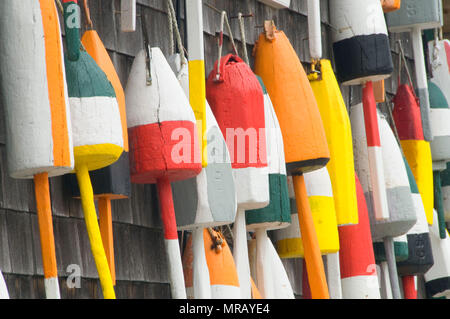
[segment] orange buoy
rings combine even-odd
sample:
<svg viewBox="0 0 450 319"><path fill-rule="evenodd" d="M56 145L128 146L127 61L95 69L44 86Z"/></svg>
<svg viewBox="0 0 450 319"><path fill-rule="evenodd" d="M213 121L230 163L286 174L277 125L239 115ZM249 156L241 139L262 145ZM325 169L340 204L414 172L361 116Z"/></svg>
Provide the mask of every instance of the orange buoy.
<svg viewBox="0 0 450 319"><path fill-rule="evenodd" d="M265 21L265 32L261 34L255 46L255 73L261 77L272 100L273 105L280 124L284 145L286 165L288 175L293 175L294 186L299 216L299 222L305 249L305 258L308 269L308 273L313 298L329 298L329 294L317 236L313 221L305 184L303 173L321 168L328 163L330 155L324 129L315 97L306 74L300 61L291 44L283 31L278 31L272 21Z"/></svg>
<svg viewBox="0 0 450 319"><path fill-rule="evenodd" d="M237 299L241 298L238 275L232 254L226 241L221 233L215 231L210 228L209 230L205 228L203 231L203 236L205 253L209 274L211 294L211 299ZM194 261L193 246L193 236L189 236L183 254L182 258L187 297L191 299L194 298L194 290L193 265Z"/></svg>

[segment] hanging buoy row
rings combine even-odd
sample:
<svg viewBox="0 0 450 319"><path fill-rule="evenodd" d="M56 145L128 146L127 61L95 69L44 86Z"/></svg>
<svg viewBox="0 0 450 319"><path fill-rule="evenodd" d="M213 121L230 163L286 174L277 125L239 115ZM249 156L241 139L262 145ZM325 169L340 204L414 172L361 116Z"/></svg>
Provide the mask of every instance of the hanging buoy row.
<svg viewBox="0 0 450 319"><path fill-rule="evenodd" d="M294 291L283 263L282 258L303 258L302 297L317 299L417 299L419 280L423 280L427 298L450 298L450 238L446 223L450 222L450 42L439 38L437 31L427 44L424 56L421 31L442 26L442 2L435 0L426 5L420 0L343 0L330 2L334 62L322 57L320 1L308 0L309 66L304 67L286 34L267 19L253 49L254 68L249 64L242 13L238 17L244 55L239 55L225 10L221 12L217 59L207 78L205 73L202 0L189 1L186 6L188 51L181 37L172 0L167 0L170 55L166 58L160 48L150 46L145 15L141 15L143 46L134 59L125 89L90 18L88 2L84 1L88 30L80 37L81 11L77 0L62 0L65 34L65 55L55 1L51 0L0 1L0 8L9 13L0 22L0 93L5 112L7 164L10 177L34 180L46 298L60 298L48 177L74 173L65 177L73 198L80 198L92 251L104 298L115 298L115 268L111 200L131 198L131 184L156 184L172 298L213 299L294 299ZM394 71L388 32L412 31L418 95L399 41L398 88L391 102L385 93L384 82ZM122 1L122 31L135 31L136 1ZM339 84L361 90L362 100L346 106ZM274 8L289 8L290 0L259 0ZM234 53L222 56L225 26ZM9 298L7 287L0 271L0 298ZM385 114L376 108L381 101L389 105ZM425 56L429 58L430 75L427 81ZM178 241L181 230L183 245ZM94 200L98 202L98 217Z"/></svg>

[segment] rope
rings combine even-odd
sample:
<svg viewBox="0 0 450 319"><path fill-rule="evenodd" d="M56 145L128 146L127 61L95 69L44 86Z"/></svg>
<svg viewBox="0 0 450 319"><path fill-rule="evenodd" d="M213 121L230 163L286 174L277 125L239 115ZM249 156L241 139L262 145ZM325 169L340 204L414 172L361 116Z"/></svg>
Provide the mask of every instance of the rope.
<svg viewBox="0 0 450 319"><path fill-rule="evenodd" d="M221 236L219 232L214 233L213 229L210 227L207 228L207 229L210 236L213 242L211 249L215 249L216 253L218 253L222 250L222 246L224 242L222 237Z"/></svg>
<svg viewBox="0 0 450 319"><path fill-rule="evenodd" d="M407 75L409 84L410 85L412 89L414 89L411 76L407 63L404 53L403 48L401 42L401 40L398 40L397 43L399 46L400 51L399 56L399 62L398 81L398 85L400 85L401 81L401 73L404 65ZM403 61L403 65L402 63Z"/></svg>
<svg viewBox="0 0 450 319"><path fill-rule="evenodd" d="M222 11L221 14L220 31L220 35L218 41L218 56L217 69L216 80L218 81L220 78L220 63L222 54L223 42L223 36L224 24L226 21L226 25L229 33L230 40L232 44L235 55L239 56L234 40L227 16L227 15L226 11Z"/></svg>
<svg viewBox="0 0 450 319"><path fill-rule="evenodd" d="M167 0L166 2L167 8L168 23L169 33L169 55L173 55L175 50L174 51L174 46L173 27L173 23L172 12L170 9L170 4L171 0Z"/></svg>
<svg viewBox="0 0 450 319"><path fill-rule="evenodd" d="M90 16L90 11L88 3L88 0L84 0L84 7L86 15L87 24L87 28L91 30L92 28L93 30L93 23Z"/></svg>
<svg viewBox="0 0 450 319"><path fill-rule="evenodd" d="M186 62L186 58L184 50L184 45L183 47L181 36L176 18L176 13L173 4L172 0L167 0L168 10L168 14L170 11L170 15L169 18L172 22L170 28L169 26L169 30L171 34L171 37L172 55L174 51L173 45L174 47L173 40L173 32L175 32L175 35L178 47L180 51L180 55L181 65L185 64ZM169 23L170 25L170 20Z"/></svg>
<svg viewBox="0 0 450 319"><path fill-rule="evenodd" d="M63 7L60 1L61 0L55 0L56 3L61 13L63 13L64 9L63 11Z"/></svg>
<svg viewBox="0 0 450 319"><path fill-rule="evenodd" d="M249 65L250 65L248 55L246 44L245 30L244 27L244 19L241 12L239 12L238 15L239 26L240 30L241 38L243 53L243 57L245 62Z"/></svg>

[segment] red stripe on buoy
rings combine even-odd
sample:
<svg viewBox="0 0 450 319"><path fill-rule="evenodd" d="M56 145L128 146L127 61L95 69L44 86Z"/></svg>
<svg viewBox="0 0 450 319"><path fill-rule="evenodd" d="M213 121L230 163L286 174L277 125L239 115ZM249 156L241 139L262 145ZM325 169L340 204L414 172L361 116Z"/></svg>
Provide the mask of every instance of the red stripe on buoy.
<svg viewBox="0 0 450 319"><path fill-rule="evenodd" d="M402 278L404 295L404 299L417 299L417 291L415 285L415 279L414 281L415 276L403 276Z"/></svg>
<svg viewBox="0 0 450 319"><path fill-rule="evenodd" d="M339 253L340 261L341 278L345 278L357 276L363 276L374 275L374 269L375 261L372 242L367 206L363 190L358 178L355 174L358 209L358 216L359 224L353 225L339 226L340 249Z"/></svg>
<svg viewBox="0 0 450 319"><path fill-rule="evenodd" d="M363 89L363 100L364 118L366 133L367 141L367 145L370 147L377 146L381 146L380 141L378 124L377 115L376 104L373 92L373 86L372 82L367 82Z"/></svg>
<svg viewBox="0 0 450 319"><path fill-rule="evenodd" d="M156 123L138 126L128 129L130 149L130 161L131 181L134 183L145 183L143 184L156 183L157 179L164 176L168 176L171 181L182 180L193 177L200 173L202 168L201 163L201 159L198 153L198 138L194 123L189 121L166 121L162 123Z"/></svg>
<svg viewBox="0 0 450 319"><path fill-rule="evenodd" d="M161 217L163 225L164 233L164 238L168 240L178 239L174 207L173 202L172 191L170 181L168 177L163 177L157 180L157 189L159 198Z"/></svg>
<svg viewBox="0 0 450 319"><path fill-rule="evenodd" d="M419 101L412 88L408 85L403 84L398 87L397 92L393 100L394 104L394 108L392 113L396 127L400 140L424 140L420 108Z"/></svg>
<svg viewBox="0 0 450 319"><path fill-rule="evenodd" d="M444 45L446 53L447 58L447 62L449 70L450 73L450 44L446 41L444 41Z"/></svg>

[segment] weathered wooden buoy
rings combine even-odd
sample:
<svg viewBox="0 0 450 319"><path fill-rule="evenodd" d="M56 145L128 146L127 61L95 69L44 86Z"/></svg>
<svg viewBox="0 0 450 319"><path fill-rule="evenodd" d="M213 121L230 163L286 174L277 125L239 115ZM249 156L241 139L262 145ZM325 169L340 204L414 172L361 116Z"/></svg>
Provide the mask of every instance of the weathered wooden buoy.
<svg viewBox="0 0 450 319"><path fill-rule="evenodd" d="M386 14L386 20L388 28L390 32L411 32L414 59L415 63L415 71L418 88L418 94L420 101L420 106L424 137L427 142L433 140L433 135L431 130L433 125L430 121L430 108L427 84L427 79L422 36L422 30L427 29L438 28L442 26L442 0L423 1L419 0L403 0L400 10Z"/></svg>
<svg viewBox="0 0 450 319"><path fill-rule="evenodd" d="M446 222L450 222L450 165L449 161L446 165L446 170L442 171L441 174L441 188L443 204L444 213L444 217Z"/></svg>
<svg viewBox="0 0 450 319"><path fill-rule="evenodd" d="M396 10L400 9L401 5L401 0L381 0L382 8L383 8L383 12L387 13L388 12L396 11Z"/></svg>
<svg viewBox="0 0 450 319"><path fill-rule="evenodd" d="M342 297L345 299L380 299L380 293L371 235L367 205L363 189L356 174L355 173L356 188L358 205L359 221L357 225L338 226L339 233L340 247L339 255L340 259L340 268L342 283Z"/></svg>
<svg viewBox="0 0 450 319"><path fill-rule="evenodd" d="M0 35L2 41L0 45L1 93L5 114L7 163L9 175L14 178L34 179L36 202L38 217L46 298L60 298L57 270L48 177L62 175L73 170L74 162L70 113L65 76L61 36L58 16L54 1L48 0L39 1L5 1L0 4L2 10L9 13L2 19Z"/></svg>
<svg viewBox="0 0 450 319"><path fill-rule="evenodd" d="M92 171L89 173L95 198L98 202L99 216L99 223L102 239L111 273L113 283L115 286L115 266L111 204L111 200L123 199L127 198L131 195L131 191L128 148L128 139L125 102L125 96L123 88L114 66L97 32L93 27L89 14L89 7L85 7L87 15L87 20L91 22L90 29L85 32L81 40L86 51L94 60L107 77L114 89L119 107L120 116L122 127L122 132L124 143L124 151L116 162L104 168ZM77 198L81 197L77 181L75 176L71 174L66 176L66 180L70 186L71 195Z"/></svg>
<svg viewBox="0 0 450 319"><path fill-rule="evenodd" d="M240 299L241 297L237 269L230 249L225 239L222 234L211 229L203 229L202 233L204 246L202 246L205 252L209 282L208 288L210 289L212 299ZM193 249L194 242L193 235L188 237L183 254L184 277L186 282L187 297L191 299L195 297L194 287L195 276L193 271L195 260ZM216 249L217 246L221 249Z"/></svg>
<svg viewBox="0 0 450 319"><path fill-rule="evenodd" d="M191 178L201 173L201 160L194 114L185 94L160 49L148 47L137 54L131 69L126 89L127 114L130 149L131 183L144 184L156 183L160 202L161 216L163 224L166 250L169 266L169 276L173 298L186 298L185 290L172 193L171 182Z"/></svg>
<svg viewBox="0 0 450 319"><path fill-rule="evenodd" d="M201 134L206 146L206 152L202 154L202 161L203 165L210 158L208 165L204 166L200 174L193 178L172 183L174 198L174 205L178 229L193 231L193 263L192 267L193 285L190 292L195 299L207 299L211 298L210 280L206 260L203 238L203 232L205 227L213 227L232 223L235 219L237 205L235 189L230 158L224 138L205 96L204 64L203 57L203 30L202 23L198 23L198 17L189 23L190 35L195 41L190 47L198 56L194 59L190 54L191 60L188 64L184 55L184 50L175 17L175 12L171 1L167 1L170 20L174 28L180 53L170 55L168 61L186 95L189 99L191 90L194 98L190 101L197 119L197 123L205 126L206 131ZM192 1L190 10L194 10L196 15L201 9ZM198 98L203 98L203 103L199 103ZM190 71L197 73L190 77ZM207 140L213 143L207 146ZM194 103L198 106L197 112ZM197 43L200 37L201 43Z"/></svg>
<svg viewBox="0 0 450 319"><path fill-rule="evenodd" d="M434 262L433 266L424 274L426 292L428 297L433 298L445 297L450 298L450 238L447 231L445 239L440 238L438 223L433 223L433 225L429 227L430 231L431 245L433 254ZM437 218L437 212L434 210L434 218Z"/></svg>
<svg viewBox="0 0 450 319"><path fill-rule="evenodd" d="M428 223L433 224L433 187L432 158L431 154L430 143L424 139L420 110L417 97L414 92L411 79L409 78L409 84L400 84L393 100L394 106L392 113L401 146L413 174L421 195Z"/></svg>
<svg viewBox="0 0 450 319"><path fill-rule="evenodd" d="M238 209L234 226L234 235L233 254L237 266L241 288L241 297L245 299L251 297L250 274L248 260L247 236L245 226L245 210L262 208L268 205L270 200L265 131L264 100L263 92L258 80L246 63L240 58L234 55L228 54L215 63L214 69L209 74L206 85L206 90L207 99L216 118L219 126L225 138L230 154L237 195Z"/></svg>
<svg viewBox="0 0 450 319"><path fill-rule="evenodd" d="M208 104L206 104L207 138L211 143L207 144L208 154L208 166L203 168L200 174L193 178L172 183L175 211L178 230L192 230L194 243L193 275L193 297L203 299L211 295L208 273L205 269L206 265L205 252L203 241L203 236L198 236L197 232L203 233L205 228L234 223L237 207L236 194L231 165L227 147L219 127Z"/></svg>
<svg viewBox="0 0 450 319"><path fill-rule="evenodd" d="M320 62L320 68L321 78L310 82L315 95L320 112L325 131L330 152L330 160L326 166L330 175L338 225L357 224L358 220L356 193L354 179L354 167L353 150L351 128L347 110L344 101L329 60L322 59Z"/></svg>
<svg viewBox="0 0 450 319"><path fill-rule="evenodd" d="M406 234L408 230L412 228L417 220L416 214L414 209L407 172L402 157L401 151L393 133L384 117L377 114L381 143L383 164L385 179L385 184L389 208L389 219L380 221L376 220L372 205L370 205L372 199L368 173L369 172L367 159L368 155L366 149L364 148L365 136L363 121L363 109L361 103L352 107L350 117L351 117L355 151L355 165L368 203L369 215L372 237L374 241L383 240L385 248L387 262L389 266L389 273L393 297L396 299L400 298L400 291L398 283L397 272L395 261L393 238Z"/></svg>
<svg viewBox="0 0 450 319"><path fill-rule="evenodd" d="M261 77L273 102L274 108L280 124L284 145L287 174L292 175L298 210L300 227L302 233L309 279L312 284L311 290L313 298L328 298L329 294L325 276L325 272L307 194L303 173L315 170L326 165L329 160L330 155L322 122L315 98L304 69L299 59L284 32L278 31L272 21L265 21L265 31L260 36L255 48L255 73ZM286 84L280 86L280 82Z"/></svg>
<svg viewBox="0 0 450 319"><path fill-rule="evenodd" d="M124 142L119 107L114 89L106 75L87 52L81 50L79 15L80 9L76 1L64 0L64 19L66 35L66 49L65 63L72 124L75 163L75 167L87 229L103 292L105 298L115 298L112 278L100 232L94 203L93 190L89 175L89 171L103 168L117 161L123 152Z"/></svg>
<svg viewBox="0 0 450 319"><path fill-rule="evenodd" d="M378 81L389 77L393 70L393 66L389 43L388 34L384 18L381 4L379 0L370 0L364 1L352 0L330 1L330 21L335 27L333 34L333 49L336 67L336 74L339 81L346 85L357 85L369 81Z"/></svg>
<svg viewBox="0 0 450 319"><path fill-rule="evenodd" d="M361 1L355 0L344 0L342 1L331 1L330 6L330 21L336 28L333 34L333 50L335 58L337 79L345 85L363 85L363 93L364 119L366 128L368 155L372 192L375 215L377 220L383 220L389 218L389 213L384 185L383 167L381 157L379 130L376 119L376 106L372 81L378 81L389 77L393 70L393 66L386 26L380 1L376 0Z"/></svg>
<svg viewBox="0 0 450 319"><path fill-rule="evenodd" d="M272 286L267 284L274 272L270 268L273 261L269 258L267 230L278 229L288 227L291 221L289 197L288 191L283 141L278 121L272 103L262 80L258 77L260 83L264 94L264 106L265 128L268 167L269 171L269 183L270 201L269 205L263 208L254 210L247 210L245 215L246 219L247 230L256 232L256 277L257 286L263 298L268 299L274 298L275 291ZM278 258L280 257L271 255L273 257Z"/></svg>

